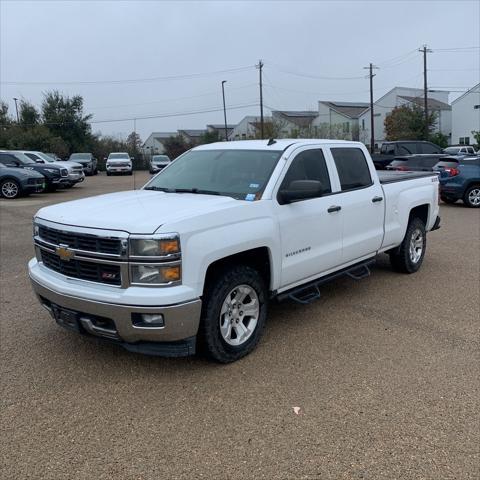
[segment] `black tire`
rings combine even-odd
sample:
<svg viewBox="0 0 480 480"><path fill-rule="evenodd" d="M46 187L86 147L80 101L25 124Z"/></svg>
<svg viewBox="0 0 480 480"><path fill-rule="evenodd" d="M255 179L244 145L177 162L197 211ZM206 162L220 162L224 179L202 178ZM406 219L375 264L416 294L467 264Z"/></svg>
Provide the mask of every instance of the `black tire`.
<svg viewBox="0 0 480 480"><path fill-rule="evenodd" d="M390 255L390 261L393 269L399 272L411 274L419 270L423 262L426 249L426 235L425 224L421 219L414 217L409 222L405 236L400 246L389 253ZM412 243L412 239L417 237L419 233L421 236L421 252L418 257L418 251L415 247L415 253L411 252L410 248Z"/></svg>
<svg viewBox="0 0 480 480"><path fill-rule="evenodd" d="M199 331L199 343L201 348L208 357L220 363L228 363L238 360L252 351L260 340L266 322L268 303L267 289L261 276L254 268L239 265L231 267L219 272L214 277L211 284L207 286L203 301L202 314ZM242 286L250 287L257 295L259 307L256 324L252 326L253 330L245 341L239 345L230 345L224 338L221 332L220 324L222 317L224 322L229 323L225 316L221 316L221 310L228 297L232 300L231 292L235 293L235 289ZM234 320L230 320L230 331L236 328ZM236 308L238 313L242 314L241 309L241 301ZM249 322L247 315L240 321L245 327L244 318ZM256 302L252 295L250 301ZM249 298L248 294L244 300Z"/></svg>
<svg viewBox="0 0 480 480"><path fill-rule="evenodd" d="M15 179L11 178L7 178L2 180L0 184L0 197L8 199L16 199L22 195L22 190L20 184Z"/></svg>
<svg viewBox="0 0 480 480"><path fill-rule="evenodd" d="M128 173L129 177L130 176L134 173L131 171L129 172Z"/></svg>
<svg viewBox="0 0 480 480"><path fill-rule="evenodd" d="M98 170L99 169L95 168L94 173L94 175L98 175Z"/></svg>
<svg viewBox="0 0 480 480"><path fill-rule="evenodd" d="M45 189L44 192L48 193L52 193L56 191L58 187L56 184L47 184Z"/></svg>
<svg viewBox="0 0 480 480"><path fill-rule="evenodd" d="M464 194L463 199L464 204L468 207L471 208L480 208L480 202L479 198L480 192L480 185L473 185L469 187L468 187Z"/></svg>
<svg viewBox="0 0 480 480"><path fill-rule="evenodd" d="M111 173L107 171L106 174L108 176L112 175L111 174Z"/></svg>
<svg viewBox="0 0 480 480"><path fill-rule="evenodd" d="M458 199L453 199L449 197L443 196L442 194L441 199L444 203L450 204L454 204L457 200Z"/></svg>

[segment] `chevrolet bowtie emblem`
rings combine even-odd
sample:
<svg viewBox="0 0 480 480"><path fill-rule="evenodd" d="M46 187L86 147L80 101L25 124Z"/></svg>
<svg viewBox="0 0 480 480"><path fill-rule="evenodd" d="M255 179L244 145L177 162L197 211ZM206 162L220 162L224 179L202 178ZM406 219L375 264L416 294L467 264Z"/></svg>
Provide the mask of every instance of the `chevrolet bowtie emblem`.
<svg viewBox="0 0 480 480"><path fill-rule="evenodd" d="M59 256L61 260L65 261L69 261L73 258L75 257L75 253L66 246L61 245L57 247L56 248L55 253Z"/></svg>

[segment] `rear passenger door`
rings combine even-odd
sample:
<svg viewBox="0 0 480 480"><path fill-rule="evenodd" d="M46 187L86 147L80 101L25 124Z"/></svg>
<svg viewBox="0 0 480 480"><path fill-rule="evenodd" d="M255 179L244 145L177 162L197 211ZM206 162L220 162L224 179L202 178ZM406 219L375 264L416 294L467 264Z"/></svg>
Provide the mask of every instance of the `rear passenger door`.
<svg viewBox="0 0 480 480"><path fill-rule="evenodd" d="M331 147L330 150L336 169L340 186L340 192L330 197L331 207L340 207L338 214L342 216L343 226L342 238L343 236L342 264L349 263L375 254L380 248L383 240L384 228L384 215L385 201L383 191L373 168L367 161L365 154L361 148L354 146Z"/></svg>

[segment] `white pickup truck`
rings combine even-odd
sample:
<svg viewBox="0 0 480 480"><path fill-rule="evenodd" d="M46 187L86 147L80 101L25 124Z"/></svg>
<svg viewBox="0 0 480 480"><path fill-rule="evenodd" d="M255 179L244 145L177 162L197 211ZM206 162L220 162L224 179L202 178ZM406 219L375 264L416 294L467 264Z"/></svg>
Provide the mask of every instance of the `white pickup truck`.
<svg viewBox="0 0 480 480"><path fill-rule="evenodd" d="M380 178L364 145L356 142L325 140L283 140L224 142L196 147L179 157L153 178L140 190L110 194L72 201L42 208L34 217L34 239L36 255L29 263L29 275L40 302L60 325L78 332L114 342L129 350L155 355L176 356L194 354L198 345L212 358L220 362L232 362L250 352L259 341L266 321L268 304L271 299L289 299L306 304L318 297L320 284L343 274L358 280L369 274L369 266L381 251L389 254L393 267L400 272L413 273L420 268L426 251L426 232L439 228L438 179L435 173L381 172Z"/></svg>

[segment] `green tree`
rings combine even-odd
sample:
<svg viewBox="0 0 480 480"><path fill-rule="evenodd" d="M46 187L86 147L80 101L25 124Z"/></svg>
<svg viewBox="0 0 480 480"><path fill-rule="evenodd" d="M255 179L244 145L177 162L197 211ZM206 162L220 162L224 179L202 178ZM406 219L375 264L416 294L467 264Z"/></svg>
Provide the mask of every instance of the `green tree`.
<svg viewBox="0 0 480 480"><path fill-rule="evenodd" d="M207 130L200 138L200 144L206 144L213 143L221 141L219 133L217 130L211 131Z"/></svg>
<svg viewBox="0 0 480 480"><path fill-rule="evenodd" d="M83 108L83 99L79 94L72 97L64 96L59 91L55 90L44 94L44 99L42 103L42 112L43 122L51 132L53 136L62 138L68 146L70 153L88 150L92 143L91 128L88 122L92 117L91 115L84 115Z"/></svg>
<svg viewBox="0 0 480 480"><path fill-rule="evenodd" d="M429 140L430 142L434 143L442 148L444 148L448 147L448 137L440 132L436 132L436 133L430 135Z"/></svg>
<svg viewBox="0 0 480 480"><path fill-rule="evenodd" d="M40 114L36 107L31 103L23 99L20 101L19 116L20 124L28 128L29 127L36 125L40 122Z"/></svg>
<svg viewBox="0 0 480 480"><path fill-rule="evenodd" d="M387 115L384 122L386 134L386 140L390 141L401 140L427 140L434 128L436 120L436 114L433 112L428 115L428 128L429 134L426 139L425 132L425 121L423 109L415 105L411 106L403 105L404 106L395 107L390 114Z"/></svg>
<svg viewBox="0 0 480 480"><path fill-rule="evenodd" d="M137 153L141 147L143 143L139 134L135 132L131 132L126 139L127 151L132 155Z"/></svg>
<svg viewBox="0 0 480 480"><path fill-rule="evenodd" d="M192 147L181 135L175 135L177 136L172 136L168 138L164 141L164 146L166 155L172 160L176 158Z"/></svg>
<svg viewBox="0 0 480 480"><path fill-rule="evenodd" d="M477 148L480 148L480 131L473 131L471 132L474 138Z"/></svg>

